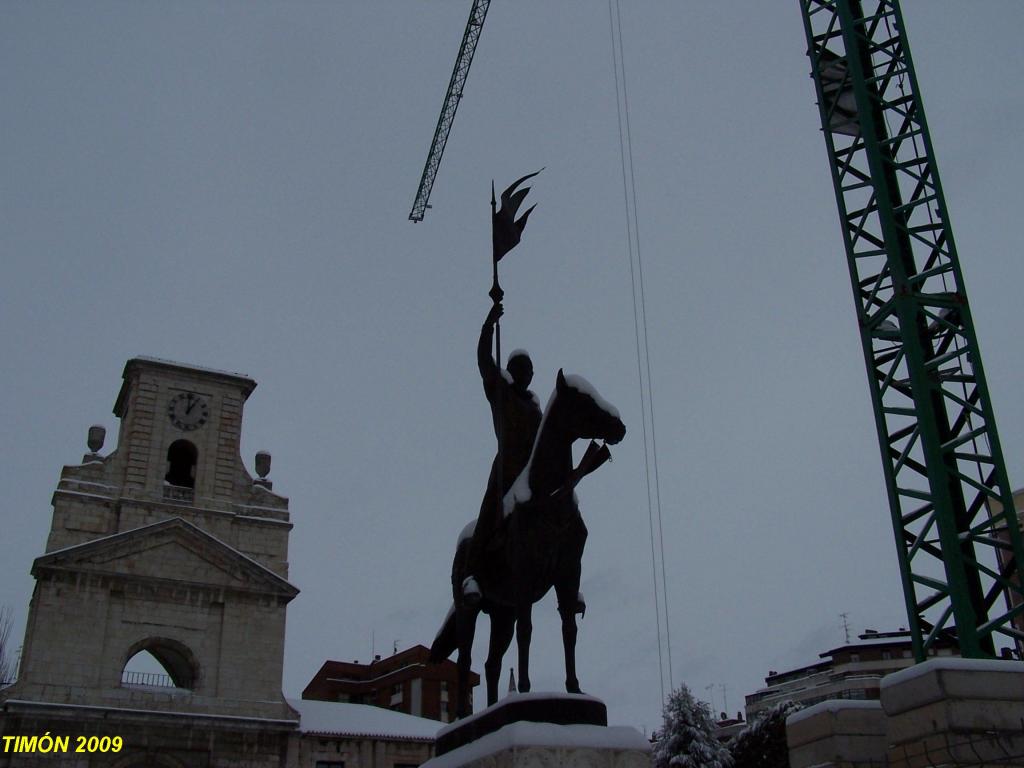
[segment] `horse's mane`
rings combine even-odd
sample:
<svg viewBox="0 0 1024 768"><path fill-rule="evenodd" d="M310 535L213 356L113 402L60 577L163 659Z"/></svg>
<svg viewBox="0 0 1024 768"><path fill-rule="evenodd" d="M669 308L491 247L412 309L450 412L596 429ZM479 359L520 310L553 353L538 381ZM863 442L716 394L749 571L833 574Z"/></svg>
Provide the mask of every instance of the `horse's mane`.
<svg viewBox="0 0 1024 768"><path fill-rule="evenodd" d="M534 457L539 441L544 430L548 415L558 395L557 385L552 392L542 414L542 418L537 430L531 450L529 459L503 498L503 514L507 517L512 513L517 503L527 503L532 497L532 490L529 484L529 477Z"/></svg>
<svg viewBox="0 0 1024 768"><path fill-rule="evenodd" d="M529 481L533 460L549 414L559 394L560 388L556 385L544 409L541 421L537 431L528 461L503 498L503 515L508 517L518 504L528 503L533 496ZM591 399L599 409L619 419L619 411L603 398L583 376L560 373L567 388ZM573 496L574 503L576 498L574 491Z"/></svg>

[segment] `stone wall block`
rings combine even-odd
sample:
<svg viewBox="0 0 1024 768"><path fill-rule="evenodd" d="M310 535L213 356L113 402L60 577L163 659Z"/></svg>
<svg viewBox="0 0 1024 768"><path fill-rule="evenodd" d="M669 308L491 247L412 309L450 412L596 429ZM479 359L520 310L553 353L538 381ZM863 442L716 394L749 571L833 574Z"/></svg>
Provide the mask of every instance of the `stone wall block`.
<svg viewBox="0 0 1024 768"><path fill-rule="evenodd" d="M791 715L787 720L786 730L792 768L829 767L864 768L883 765L887 747L885 716L879 702L867 701L832 700L823 702Z"/></svg>
<svg viewBox="0 0 1024 768"><path fill-rule="evenodd" d="M881 702L888 719L889 761L895 768L923 768L930 765L949 764L955 766L1024 765L1024 662L947 658L930 660L882 679Z"/></svg>

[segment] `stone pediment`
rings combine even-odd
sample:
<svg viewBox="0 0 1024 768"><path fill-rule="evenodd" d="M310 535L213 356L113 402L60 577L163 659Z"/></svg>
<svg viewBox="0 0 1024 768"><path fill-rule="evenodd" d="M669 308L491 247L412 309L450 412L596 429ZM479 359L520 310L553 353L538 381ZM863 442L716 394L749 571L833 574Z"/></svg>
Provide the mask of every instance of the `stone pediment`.
<svg viewBox="0 0 1024 768"><path fill-rule="evenodd" d="M199 528L180 518L172 518L161 522L108 536L46 554L33 561L32 574L37 577L44 572L60 572L144 581L177 582L182 584L276 595L289 600L300 591L275 573Z"/></svg>

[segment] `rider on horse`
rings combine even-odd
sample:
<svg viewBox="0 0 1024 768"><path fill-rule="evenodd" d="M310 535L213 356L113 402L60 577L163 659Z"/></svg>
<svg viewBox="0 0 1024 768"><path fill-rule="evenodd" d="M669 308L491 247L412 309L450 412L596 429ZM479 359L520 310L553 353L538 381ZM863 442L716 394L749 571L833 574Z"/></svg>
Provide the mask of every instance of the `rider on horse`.
<svg viewBox="0 0 1024 768"><path fill-rule="evenodd" d="M485 545L502 519L502 498L528 462L542 415L539 403L533 392L528 389L533 377L532 361L524 350L513 351L508 358L507 371L502 371L492 356L494 326L504 310L501 301L495 301L483 325L477 349L478 365L486 397L490 405L498 449L493 462L468 553L467 576L460 586L467 604L477 604L481 598L479 583L475 577L480 572Z"/></svg>

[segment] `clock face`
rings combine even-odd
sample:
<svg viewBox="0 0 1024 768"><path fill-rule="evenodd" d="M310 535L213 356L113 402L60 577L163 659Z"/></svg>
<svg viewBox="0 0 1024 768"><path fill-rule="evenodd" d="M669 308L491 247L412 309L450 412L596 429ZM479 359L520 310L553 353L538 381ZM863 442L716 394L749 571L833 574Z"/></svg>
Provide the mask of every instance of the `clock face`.
<svg viewBox="0 0 1024 768"><path fill-rule="evenodd" d="M205 399L199 395L189 392L183 392L173 397L170 401L168 407L168 414L172 424L182 430L189 431L198 429L206 423L209 417L209 406Z"/></svg>

